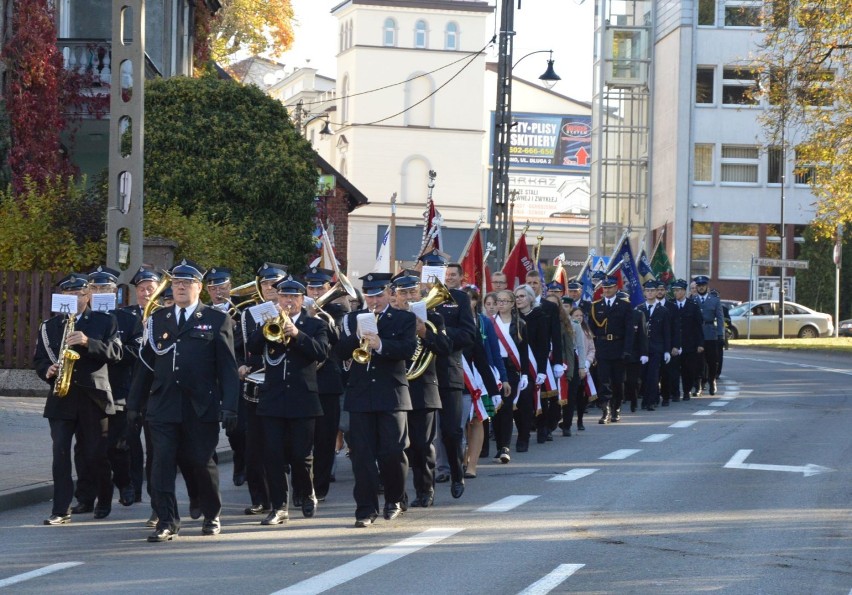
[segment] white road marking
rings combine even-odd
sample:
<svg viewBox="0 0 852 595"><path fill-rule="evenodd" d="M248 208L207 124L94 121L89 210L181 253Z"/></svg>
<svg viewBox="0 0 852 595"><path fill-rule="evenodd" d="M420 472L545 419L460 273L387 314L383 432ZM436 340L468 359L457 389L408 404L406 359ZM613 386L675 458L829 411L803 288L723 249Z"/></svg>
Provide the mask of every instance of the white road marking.
<svg viewBox="0 0 852 595"><path fill-rule="evenodd" d="M779 471L799 473L803 473L804 477L808 477L822 473L835 471L833 469L813 464L809 464L802 466L772 465L764 464L749 464L744 462L754 450L743 449L737 451L733 457L722 467L724 468L775 471Z"/></svg>
<svg viewBox="0 0 852 595"><path fill-rule="evenodd" d="M722 397L717 397L718 400L727 401L731 401L736 399L736 396L720 396Z"/></svg>
<svg viewBox="0 0 852 595"><path fill-rule="evenodd" d="M733 397L741 395L739 390L728 390L723 392L725 393L723 394ZM724 397L719 397L722 398L726 398Z"/></svg>
<svg viewBox="0 0 852 595"><path fill-rule="evenodd" d="M603 456L599 457L600 460L620 460L625 459L641 451L641 449L620 449Z"/></svg>
<svg viewBox="0 0 852 595"><path fill-rule="evenodd" d="M672 434L652 434L641 440L639 442L655 443L664 441L672 436Z"/></svg>
<svg viewBox="0 0 852 595"><path fill-rule="evenodd" d="M575 468L557 475L548 479L548 481L574 481L590 475L599 470L595 468Z"/></svg>
<svg viewBox="0 0 852 595"><path fill-rule="evenodd" d="M715 413L717 411L715 410L701 410L694 412L693 415L698 416L709 416Z"/></svg>
<svg viewBox="0 0 852 595"><path fill-rule="evenodd" d="M538 495L512 495L504 498L485 506L475 510L475 512L506 512L539 497Z"/></svg>
<svg viewBox="0 0 852 595"><path fill-rule="evenodd" d="M69 568L75 567L83 564L83 562L66 562L55 564L0 580L0 588L6 587L15 584L52 573Z"/></svg>
<svg viewBox="0 0 852 595"><path fill-rule="evenodd" d="M725 406L730 403L729 402L729 401L722 400L719 400L709 403L709 406L714 407L721 407Z"/></svg>
<svg viewBox="0 0 852 595"><path fill-rule="evenodd" d="M568 578L581 568L586 564L561 564L556 569L527 588L519 593L519 595L545 595L557 587Z"/></svg>
<svg viewBox="0 0 852 595"><path fill-rule="evenodd" d="M276 592L272 595L287 594L299 594L304 595L321 593L354 579L369 572L452 536L463 530L462 528L433 528L371 553L323 573Z"/></svg>
<svg viewBox="0 0 852 595"><path fill-rule="evenodd" d="M808 364L796 364L789 362L758 358L747 357L725 356L733 359L755 361L765 363L779 364L783 366L797 366L799 367L816 369L829 372L852 376L852 372L848 369L840 369Z"/></svg>
<svg viewBox="0 0 852 595"><path fill-rule="evenodd" d="M690 420L686 421L679 421L674 423L669 426L669 428L687 428L697 423L697 420Z"/></svg>

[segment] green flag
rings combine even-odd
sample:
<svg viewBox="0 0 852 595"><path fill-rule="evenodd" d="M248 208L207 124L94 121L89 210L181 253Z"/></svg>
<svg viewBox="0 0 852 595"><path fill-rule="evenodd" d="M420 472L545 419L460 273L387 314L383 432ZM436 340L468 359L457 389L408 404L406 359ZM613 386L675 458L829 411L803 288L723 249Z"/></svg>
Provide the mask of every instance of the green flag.
<svg viewBox="0 0 852 595"><path fill-rule="evenodd" d="M663 242L660 242L657 247L652 257L650 265L653 272L657 279L663 282L668 286L674 279L673 269L671 263L664 246Z"/></svg>

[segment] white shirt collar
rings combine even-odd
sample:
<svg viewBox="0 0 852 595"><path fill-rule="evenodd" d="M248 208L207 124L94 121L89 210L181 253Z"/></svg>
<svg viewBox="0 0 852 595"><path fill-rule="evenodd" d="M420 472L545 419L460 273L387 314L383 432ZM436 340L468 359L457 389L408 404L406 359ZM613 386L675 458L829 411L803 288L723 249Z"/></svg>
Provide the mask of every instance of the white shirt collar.
<svg viewBox="0 0 852 595"><path fill-rule="evenodd" d="M190 305L185 308L185 314L187 321L190 317L199 306L199 302L197 301ZM175 315L177 320L179 320L180 316L181 307L175 304L174 309L175 307Z"/></svg>

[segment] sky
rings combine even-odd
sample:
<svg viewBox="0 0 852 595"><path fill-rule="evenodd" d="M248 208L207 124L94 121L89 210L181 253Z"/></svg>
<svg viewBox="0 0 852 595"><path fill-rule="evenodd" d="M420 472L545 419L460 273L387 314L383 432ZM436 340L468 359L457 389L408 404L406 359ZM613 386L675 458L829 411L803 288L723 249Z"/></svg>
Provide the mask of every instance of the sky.
<svg viewBox="0 0 852 595"><path fill-rule="evenodd" d="M529 52L553 49L554 70L562 79L552 90L577 100L590 101L592 96L593 17L594 0L521 0L521 9L515 4L515 37L513 54L516 61ZM294 25L295 41L293 48L279 59L288 69L307 66L318 69L320 74L336 78L337 21L329 12L343 0L291 0L297 21ZM536 82L546 68L547 54L537 54L528 57L519 63L514 73L518 77ZM487 28L490 37L496 32L495 15L489 17ZM487 61L496 61L496 43L495 48L488 51ZM484 46L488 39L484 39L478 47ZM489 0L494 6L495 0Z"/></svg>

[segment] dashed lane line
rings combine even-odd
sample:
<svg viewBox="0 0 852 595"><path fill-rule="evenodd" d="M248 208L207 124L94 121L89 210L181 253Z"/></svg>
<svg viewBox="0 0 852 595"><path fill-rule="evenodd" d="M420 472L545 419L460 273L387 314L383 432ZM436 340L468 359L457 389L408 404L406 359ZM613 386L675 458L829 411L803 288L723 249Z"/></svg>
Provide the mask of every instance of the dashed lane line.
<svg viewBox="0 0 852 595"><path fill-rule="evenodd" d="M596 468L574 468L562 473L548 479L548 481L574 481L590 475L600 470Z"/></svg>
<svg viewBox="0 0 852 595"><path fill-rule="evenodd" d="M714 414L718 410L700 410L695 412L694 411L693 415L698 416L709 416Z"/></svg>
<svg viewBox="0 0 852 595"><path fill-rule="evenodd" d="M652 434L640 440L640 442L651 443L655 443L662 442L666 440L672 436L672 434Z"/></svg>
<svg viewBox="0 0 852 595"><path fill-rule="evenodd" d="M697 423L697 420L686 420L682 421L678 421L667 427L672 428L687 428Z"/></svg>
<svg viewBox="0 0 852 595"><path fill-rule="evenodd" d="M539 497L538 495L513 495L501 499L490 504L475 510L475 512L484 512L488 513L497 512L506 512Z"/></svg>
<svg viewBox="0 0 852 595"><path fill-rule="evenodd" d="M716 400L718 401L713 401L707 405L711 407L722 407L728 405L730 401L720 400Z"/></svg>
<svg viewBox="0 0 852 595"><path fill-rule="evenodd" d="M83 564L83 562L65 562L54 564L31 571L0 580L0 588L6 587L35 578L36 578L62 570L78 566Z"/></svg>
<svg viewBox="0 0 852 595"><path fill-rule="evenodd" d="M622 460L627 458L641 451L641 449L620 449L603 456L599 457L600 460Z"/></svg>
<svg viewBox="0 0 852 595"><path fill-rule="evenodd" d="M544 595L550 592L558 586L577 571L585 566L585 564L561 564L554 570L519 593L519 595Z"/></svg>

